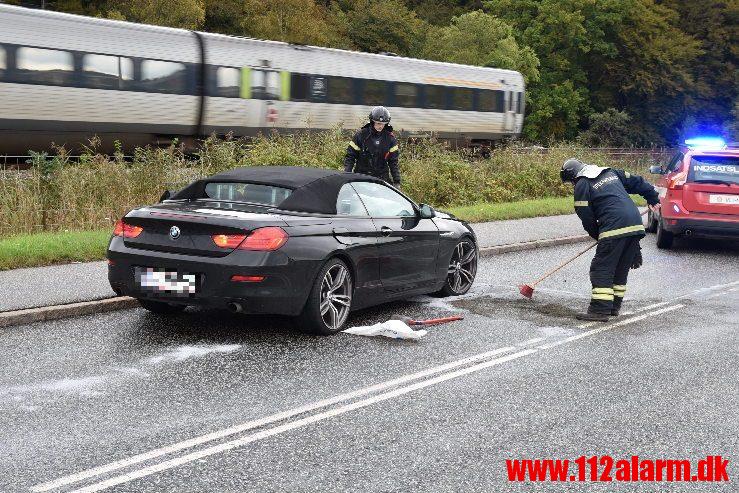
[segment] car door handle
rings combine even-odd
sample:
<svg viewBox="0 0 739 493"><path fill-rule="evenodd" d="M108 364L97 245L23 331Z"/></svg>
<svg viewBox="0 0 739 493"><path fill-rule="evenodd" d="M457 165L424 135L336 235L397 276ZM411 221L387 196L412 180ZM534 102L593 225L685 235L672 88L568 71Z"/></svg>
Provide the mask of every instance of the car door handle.
<svg viewBox="0 0 739 493"><path fill-rule="evenodd" d="M390 236L393 232L394 231L390 228L386 226L382 226L380 230L382 235L385 236Z"/></svg>

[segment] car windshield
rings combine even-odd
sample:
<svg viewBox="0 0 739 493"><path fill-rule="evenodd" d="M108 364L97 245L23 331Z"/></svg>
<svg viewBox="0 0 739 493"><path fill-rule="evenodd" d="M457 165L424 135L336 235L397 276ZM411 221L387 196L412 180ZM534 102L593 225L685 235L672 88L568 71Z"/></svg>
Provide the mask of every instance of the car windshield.
<svg viewBox="0 0 739 493"><path fill-rule="evenodd" d="M696 182L722 183L739 185L739 156L696 156L691 159L689 181Z"/></svg>
<svg viewBox="0 0 739 493"><path fill-rule="evenodd" d="M273 206L277 206L287 198L293 191L286 188L268 185L247 183L224 183L212 182L206 184L205 191L206 198Z"/></svg>

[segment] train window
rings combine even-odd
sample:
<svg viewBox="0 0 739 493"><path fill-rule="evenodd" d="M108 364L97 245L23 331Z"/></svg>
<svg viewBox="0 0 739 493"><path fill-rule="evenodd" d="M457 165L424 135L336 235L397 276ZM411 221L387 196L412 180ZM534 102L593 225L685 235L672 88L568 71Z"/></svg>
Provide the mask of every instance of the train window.
<svg viewBox="0 0 739 493"><path fill-rule="evenodd" d="M414 84L406 83L395 83L395 105L402 107L417 107L417 95L418 89Z"/></svg>
<svg viewBox="0 0 739 493"><path fill-rule="evenodd" d="M186 66L182 63L154 60L143 60L141 67L141 73L142 87L148 91L176 94L187 94L186 73Z"/></svg>
<svg viewBox="0 0 739 493"><path fill-rule="evenodd" d="M86 87L105 89L124 89L124 81L131 81L133 78L133 62L131 59L114 56L90 54L85 54L83 58L83 74Z"/></svg>
<svg viewBox="0 0 739 493"><path fill-rule="evenodd" d="M444 109L446 106L446 100L445 87L441 86L427 85L425 88L426 104L426 108L435 109Z"/></svg>
<svg viewBox="0 0 739 493"><path fill-rule="evenodd" d="M309 77L305 75L299 74L291 74L290 91L291 92L290 99L293 101L305 101L308 99L308 95Z"/></svg>
<svg viewBox="0 0 739 493"><path fill-rule="evenodd" d="M473 100L474 90L467 88L451 88L451 95L452 109L457 110L461 110L468 111L473 109Z"/></svg>
<svg viewBox="0 0 739 493"><path fill-rule="evenodd" d="M216 73L216 96L237 98L240 94L240 69L231 67L218 67Z"/></svg>
<svg viewBox="0 0 739 493"><path fill-rule="evenodd" d="M74 66L72 53L64 51L38 48L20 47L16 53L16 66L18 70L18 78L24 82L53 85L65 85L71 82L71 78L73 74Z"/></svg>
<svg viewBox="0 0 739 493"><path fill-rule="evenodd" d="M386 81L368 80L364 80L364 87L362 103L369 106L381 105L385 103L386 95Z"/></svg>
<svg viewBox="0 0 739 493"><path fill-rule="evenodd" d="M252 98L257 99L272 100L279 99L280 95L280 74L275 71L269 70L251 69L252 77Z"/></svg>
<svg viewBox="0 0 739 493"><path fill-rule="evenodd" d="M517 102L516 113L521 114L522 112L522 107L523 93L519 93L521 92L517 93Z"/></svg>
<svg viewBox="0 0 739 493"><path fill-rule="evenodd" d="M490 112L503 112L504 104L504 95L503 91L484 90L480 90L478 94L478 99L479 111Z"/></svg>
<svg viewBox="0 0 739 493"><path fill-rule="evenodd" d="M352 81L350 78L338 77L328 77L328 100L330 103L345 104L350 104L353 102L352 91Z"/></svg>

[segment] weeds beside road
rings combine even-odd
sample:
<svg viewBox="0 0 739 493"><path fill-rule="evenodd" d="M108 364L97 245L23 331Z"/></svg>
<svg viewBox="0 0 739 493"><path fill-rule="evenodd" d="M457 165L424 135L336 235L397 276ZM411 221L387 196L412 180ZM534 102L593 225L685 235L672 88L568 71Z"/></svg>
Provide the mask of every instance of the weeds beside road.
<svg viewBox="0 0 739 493"><path fill-rule="evenodd" d="M347 134L338 129L328 132L259 138L251 141L208 139L196 156L186 156L176 147L165 149L137 149L131 161L121 154L111 157L94 153L94 148L73 163L63 152L52 158L40 153L33 156L31 169L23 171L11 170L0 171L0 238L43 232L95 230L111 228L116 219L132 208L155 202L165 189L177 189L197 178L238 166L287 165L341 169L347 142ZM565 158L575 156L594 164L618 166L643 175L652 161L649 156L616 162L605 153L567 145L549 148L546 152L522 154L518 147L504 147L493 151L490 159L478 159L465 150L450 150L433 138L401 143L401 165L403 177L403 190L417 201L443 208L466 206L481 203L497 204L571 195L571 189L561 184L558 173ZM491 219L526 216L496 213ZM570 212L567 208L552 213ZM463 209L473 213L477 208ZM518 213L518 205L510 211Z"/></svg>

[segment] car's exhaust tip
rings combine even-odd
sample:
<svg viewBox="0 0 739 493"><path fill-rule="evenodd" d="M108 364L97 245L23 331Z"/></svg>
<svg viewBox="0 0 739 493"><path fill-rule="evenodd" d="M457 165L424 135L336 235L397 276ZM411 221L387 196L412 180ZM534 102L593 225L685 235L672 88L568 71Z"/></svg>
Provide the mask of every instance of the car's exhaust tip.
<svg viewBox="0 0 739 493"><path fill-rule="evenodd" d="M229 302L227 305L227 309L232 313L239 313L243 312L243 308L241 304L236 302Z"/></svg>

